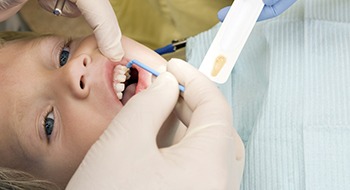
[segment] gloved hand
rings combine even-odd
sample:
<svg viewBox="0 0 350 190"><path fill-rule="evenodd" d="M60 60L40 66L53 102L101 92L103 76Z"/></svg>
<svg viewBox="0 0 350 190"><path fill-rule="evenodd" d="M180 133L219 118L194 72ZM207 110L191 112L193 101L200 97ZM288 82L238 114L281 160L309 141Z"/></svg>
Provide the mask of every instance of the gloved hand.
<svg viewBox="0 0 350 190"><path fill-rule="evenodd" d="M116 16L112 7L109 0L67 0L64 7L62 16L74 17L82 14L93 30L95 35L97 39L98 46L103 55L115 61L119 61L124 56L124 52L120 41L122 36ZM38 0L39 4L45 9L51 13L57 0Z"/></svg>
<svg viewBox="0 0 350 190"><path fill-rule="evenodd" d="M195 69L183 61L172 59L168 65L168 72L162 73L148 89L131 98L125 106L114 119L101 137L91 148L68 184L67 189L121 189L136 190L143 189L147 190L160 189L174 190L199 189L239 189L244 163L244 150L241 140L232 126L232 113L226 101L215 85ZM173 75L186 87L182 101L176 107L179 116L188 127L185 136L177 144L164 148L157 148L156 137L160 127L173 109L179 97L178 83Z"/></svg>
<svg viewBox="0 0 350 190"><path fill-rule="evenodd" d="M0 0L0 22L1 22L7 19L19 11L23 5L28 1L26 0Z"/></svg>
<svg viewBox="0 0 350 190"><path fill-rule="evenodd" d="M282 13L294 3L297 1L295 0L264 0L262 1L266 4L265 5L257 21L260 21L272 18L277 16L281 14ZM223 21L227 14L229 10L230 6L229 6L222 9L218 12L218 17L221 22Z"/></svg>
<svg viewBox="0 0 350 190"><path fill-rule="evenodd" d="M110 4L109 0L67 0L63 9L63 16L74 17L78 16L82 14L93 30L100 50L104 55L114 61L119 61L124 56L124 52L120 41L122 35L119 26L118 22L113 9ZM0 22L5 20L19 11L22 6L28 1L26 0L0 0ZM56 3L56 0L38 0L39 4L47 11L52 12Z"/></svg>

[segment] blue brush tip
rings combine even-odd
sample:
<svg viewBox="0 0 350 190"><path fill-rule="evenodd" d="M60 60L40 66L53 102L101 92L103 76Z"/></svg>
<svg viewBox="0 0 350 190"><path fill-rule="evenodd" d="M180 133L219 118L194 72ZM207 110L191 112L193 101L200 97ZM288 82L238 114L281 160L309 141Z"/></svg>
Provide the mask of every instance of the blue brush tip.
<svg viewBox="0 0 350 190"><path fill-rule="evenodd" d="M127 68L131 68L133 63L133 60L132 60L128 62L126 66Z"/></svg>
<svg viewBox="0 0 350 190"><path fill-rule="evenodd" d="M127 63L126 67L129 68L131 68L133 64L137 65L143 69L151 73L155 76L158 76L160 73L146 65L136 60L131 60L131 61ZM179 90L182 92L184 92L185 88L183 85L179 84Z"/></svg>

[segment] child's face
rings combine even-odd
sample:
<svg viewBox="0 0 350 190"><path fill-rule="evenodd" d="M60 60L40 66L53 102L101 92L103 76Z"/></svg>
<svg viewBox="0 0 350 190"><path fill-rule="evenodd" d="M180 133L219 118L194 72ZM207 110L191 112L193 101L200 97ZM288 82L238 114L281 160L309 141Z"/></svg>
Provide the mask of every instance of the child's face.
<svg viewBox="0 0 350 190"><path fill-rule="evenodd" d="M68 49L69 53L68 61L60 60L67 55L61 54L61 49L64 44L65 40L59 37L50 36L32 40L22 40L8 43L0 49L0 145L0 165L27 171L37 176L51 180L64 187L90 147L98 138L123 106L115 94L113 87L113 68L118 64L126 64L129 59L138 59L154 68L166 62L152 51L129 39L123 38L123 46L125 50L125 58L119 63L114 63L105 58L98 50L95 38L92 36L71 42ZM151 78L150 74L143 73L142 84L135 88L138 90L142 90L142 85L150 83ZM133 95L135 90L132 84L125 92Z"/></svg>

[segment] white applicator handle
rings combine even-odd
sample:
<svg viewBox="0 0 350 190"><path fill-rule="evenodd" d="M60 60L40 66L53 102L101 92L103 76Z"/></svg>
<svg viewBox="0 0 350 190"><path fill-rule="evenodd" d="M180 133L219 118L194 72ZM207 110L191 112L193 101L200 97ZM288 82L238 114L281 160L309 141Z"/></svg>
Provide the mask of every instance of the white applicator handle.
<svg viewBox="0 0 350 190"><path fill-rule="evenodd" d="M211 80L217 83L225 83L230 75L233 68L244 46L264 6L263 0L235 0L226 16L224 21L221 26L212 43L199 69L203 73Z"/></svg>

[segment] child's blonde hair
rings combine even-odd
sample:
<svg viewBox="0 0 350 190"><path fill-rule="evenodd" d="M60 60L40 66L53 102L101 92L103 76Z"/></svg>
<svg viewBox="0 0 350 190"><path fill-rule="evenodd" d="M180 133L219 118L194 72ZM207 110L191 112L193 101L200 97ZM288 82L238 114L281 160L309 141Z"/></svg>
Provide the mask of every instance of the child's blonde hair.
<svg viewBox="0 0 350 190"><path fill-rule="evenodd" d="M0 190L59 190L60 188L56 185L55 184L45 180L41 180L36 178L28 173L12 169L0 167Z"/></svg>

